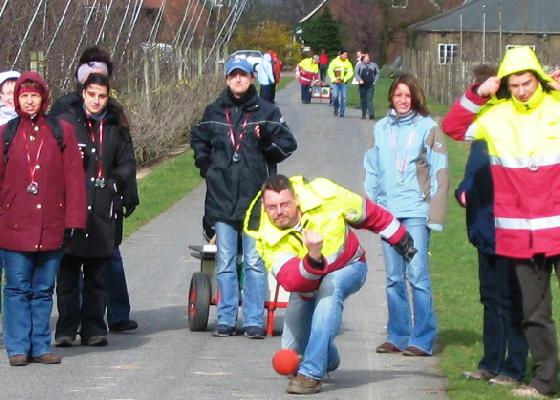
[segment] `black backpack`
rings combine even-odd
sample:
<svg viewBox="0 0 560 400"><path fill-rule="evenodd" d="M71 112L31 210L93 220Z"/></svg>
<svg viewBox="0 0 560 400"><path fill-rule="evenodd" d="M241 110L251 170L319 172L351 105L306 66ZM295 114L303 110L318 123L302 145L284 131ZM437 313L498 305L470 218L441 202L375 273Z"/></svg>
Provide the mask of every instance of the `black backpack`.
<svg viewBox="0 0 560 400"><path fill-rule="evenodd" d="M365 86L372 86L375 81L375 80L377 73L376 69L372 68L368 68L367 66L361 70L360 75L361 80L365 83L362 84Z"/></svg>
<svg viewBox="0 0 560 400"><path fill-rule="evenodd" d="M5 164L8 160L8 154L9 148L14 137L16 133L20 118L18 116L6 123L6 127L4 131L3 137L4 147L3 158ZM49 115L46 115L47 123L53 134L62 153L64 147L63 138L63 134L62 129L57 119Z"/></svg>

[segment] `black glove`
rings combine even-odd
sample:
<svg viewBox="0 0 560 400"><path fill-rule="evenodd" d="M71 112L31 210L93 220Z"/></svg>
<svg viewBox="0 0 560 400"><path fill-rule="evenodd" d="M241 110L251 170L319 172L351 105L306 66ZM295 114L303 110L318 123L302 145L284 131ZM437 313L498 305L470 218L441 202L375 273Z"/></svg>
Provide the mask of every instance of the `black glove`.
<svg viewBox="0 0 560 400"><path fill-rule="evenodd" d="M414 248L414 243L412 238L408 232L406 232L402 239L396 244L392 246L405 260L406 262L410 262L411 260L417 252L417 248Z"/></svg>
<svg viewBox="0 0 560 400"><path fill-rule="evenodd" d="M126 219L127 218L135 211L136 205L132 205L126 206L125 204L124 209L125 209L123 215Z"/></svg>

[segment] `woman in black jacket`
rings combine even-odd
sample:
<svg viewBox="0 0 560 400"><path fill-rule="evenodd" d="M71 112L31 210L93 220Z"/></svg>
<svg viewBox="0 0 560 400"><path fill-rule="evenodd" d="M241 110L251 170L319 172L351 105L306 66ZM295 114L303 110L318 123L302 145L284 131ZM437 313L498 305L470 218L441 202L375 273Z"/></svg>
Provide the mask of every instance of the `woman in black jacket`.
<svg viewBox="0 0 560 400"><path fill-rule="evenodd" d="M57 280L57 292L59 317L56 328L55 345L59 347L71 346L80 327L81 344L93 346L103 346L107 344L106 336L107 328L104 319L106 303L106 288L105 271L117 241L117 210L121 209L122 197L127 183L134 178L136 171L134 155L127 133L127 127L121 122L127 120L120 115L120 110L109 103L109 78L103 74L91 73L85 82L81 100L73 103L69 111L61 117L74 125L83 157L86 181L88 219L85 235L79 238L66 249ZM79 280L82 266L83 268L84 280L81 305Z"/></svg>

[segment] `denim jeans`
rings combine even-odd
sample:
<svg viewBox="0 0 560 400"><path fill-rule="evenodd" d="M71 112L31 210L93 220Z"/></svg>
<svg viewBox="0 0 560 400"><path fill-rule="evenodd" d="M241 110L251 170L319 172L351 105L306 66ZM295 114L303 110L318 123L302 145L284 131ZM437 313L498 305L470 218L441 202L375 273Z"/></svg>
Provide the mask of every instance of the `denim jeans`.
<svg viewBox="0 0 560 400"><path fill-rule="evenodd" d="M428 257L429 239L430 234L426 218L399 218L414 240L414 246L418 251L409 264L387 243L383 241L383 249L386 265L387 285L388 321L387 326L388 336L387 341L401 349L411 346L416 347L432 355L433 346L437 333L437 326L431 291ZM411 286L412 301L409 301L409 293L407 287L407 282Z"/></svg>
<svg viewBox="0 0 560 400"><path fill-rule="evenodd" d="M312 91L312 89L311 85L308 85L300 84L301 88L301 97L302 103L306 104L311 102L312 94L311 89Z"/></svg>
<svg viewBox="0 0 560 400"><path fill-rule="evenodd" d="M106 283L107 287L107 322L110 327L120 322L130 320L130 303L122 257L118 246L116 246L114 250L108 266L105 272Z"/></svg>
<svg viewBox="0 0 560 400"><path fill-rule="evenodd" d="M237 270L238 241L241 229L224 222L215 222L217 252L216 257L216 277L219 294L219 303L217 309L218 324L234 327L236 325L237 313L239 302L239 284ZM241 233L243 260L243 293L242 306L244 327L254 326L263 327L264 317L263 319L264 309L266 276L263 262L256 250L254 239Z"/></svg>
<svg viewBox="0 0 560 400"><path fill-rule="evenodd" d="M525 376L528 351L528 344L523 331L523 317L521 293L514 266L510 259L485 253L478 251L479 267L480 298L484 308L483 317L483 335L484 355L479 363L478 367L495 374L507 376L516 380L522 380Z"/></svg>
<svg viewBox="0 0 560 400"><path fill-rule="evenodd" d="M333 105L336 111L337 109L340 116L344 116L345 109L347 98L347 84L332 84L332 91Z"/></svg>
<svg viewBox="0 0 560 400"><path fill-rule="evenodd" d="M262 99L272 103L273 102L272 97L272 91L274 84L270 84L266 85L262 84L264 85L260 85L260 91L259 95Z"/></svg>
<svg viewBox="0 0 560 400"><path fill-rule="evenodd" d="M375 85L368 86L359 85L360 102L361 106L362 114L364 117L367 113L371 117L375 116L374 111L373 100Z"/></svg>
<svg viewBox="0 0 560 400"><path fill-rule="evenodd" d="M49 322L53 304L53 294L56 276L63 254L62 250L39 252L17 252L2 250L6 274L6 285L4 291L4 337L5 345L8 356L18 355L39 356L51 351L51 333Z"/></svg>
<svg viewBox="0 0 560 400"><path fill-rule="evenodd" d="M289 302L285 317L281 347L294 349L298 354L303 355L303 360L300 364L298 373L317 380L322 379L326 373L337 368L340 360L334 341L340 330L345 299L360 289L365 282L367 273L367 264L363 262L354 262L341 269L324 276L318 290L312 299L302 299L299 293L294 292L290 294Z"/></svg>

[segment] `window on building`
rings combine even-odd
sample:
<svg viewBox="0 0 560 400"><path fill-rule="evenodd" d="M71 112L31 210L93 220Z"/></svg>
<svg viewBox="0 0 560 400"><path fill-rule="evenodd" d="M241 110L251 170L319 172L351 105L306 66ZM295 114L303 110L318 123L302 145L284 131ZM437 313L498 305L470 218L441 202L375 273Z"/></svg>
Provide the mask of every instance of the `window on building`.
<svg viewBox="0 0 560 400"><path fill-rule="evenodd" d="M407 8L408 6L408 0L392 0L392 7L395 8Z"/></svg>
<svg viewBox="0 0 560 400"><path fill-rule="evenodd" d="M536 50L536 46L534 45L529 45L513 44L509 44L511 45L506 45L506 51L508 50L516 47L527 46L531 47L534 52Z"/></svg>
<svg viewBox="0 0 560 400"><path fill-rule="evenodd" d="M458 44L449 44L439 43L438 46L439 64L451 64L457 56L458 52Z"/></svg>
<svg viewBox="0 0 560 400"><path fill-rule="evenodd" d="M44 55L43 51L34 51L30 52L30 70L35 71L43 75L44 77L45 71L45 62Z"/></svg>

